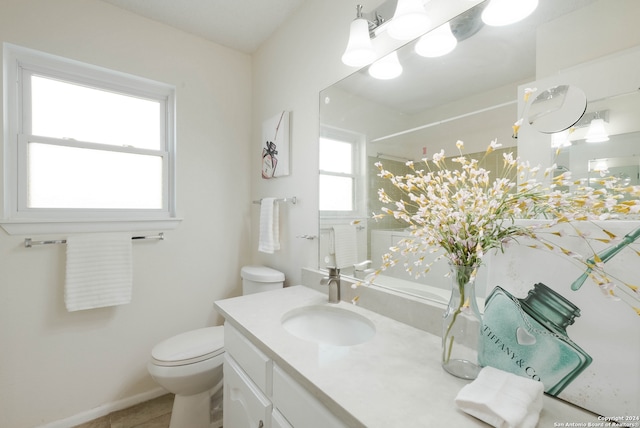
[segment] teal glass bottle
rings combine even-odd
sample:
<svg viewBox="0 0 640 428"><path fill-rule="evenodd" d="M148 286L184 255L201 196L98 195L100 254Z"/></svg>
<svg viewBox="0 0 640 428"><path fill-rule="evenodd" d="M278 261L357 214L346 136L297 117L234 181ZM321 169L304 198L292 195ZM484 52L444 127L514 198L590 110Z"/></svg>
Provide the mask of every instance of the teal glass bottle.
<svg viewBox="0 0 640 428"><path fill-rule="evenodd" d="M479 356L481 366L492 366L499 369L542 382L546 393L555 396L561 393L592 361L591 357L568 337L566 330L580 315L580 310L571 302L542 283L537 283L524 299L518 299L500 287L496 287L486 299Z"/></svg>

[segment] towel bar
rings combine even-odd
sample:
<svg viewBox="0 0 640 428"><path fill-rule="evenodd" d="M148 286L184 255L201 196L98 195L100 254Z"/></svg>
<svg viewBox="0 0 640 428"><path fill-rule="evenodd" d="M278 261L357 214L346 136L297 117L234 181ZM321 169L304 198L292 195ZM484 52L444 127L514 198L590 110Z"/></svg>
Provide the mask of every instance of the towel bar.
<svg viewBox="0 0 640 428"><path fill-rule="evenodd" d="M293 196L294 197L286 198L281 198L275 199L275 202L290 202L295 205L297 202L297 197ZM254 204L260 204L262 201L262 199L258 200L255 200L251 202Z"/></svg>
<svg viewBox="0 0 640 428"><path fill-rule="evenodd" d="M61 244L66 244L66 239L54 240L50 240L34 241L30 238L25 238L24 245L26 248L30 248L35 245ZM130 239L135 240L142 240L151 239L164 240L164 233L160 232L158 235L148 236L134 236Z"/></svg>

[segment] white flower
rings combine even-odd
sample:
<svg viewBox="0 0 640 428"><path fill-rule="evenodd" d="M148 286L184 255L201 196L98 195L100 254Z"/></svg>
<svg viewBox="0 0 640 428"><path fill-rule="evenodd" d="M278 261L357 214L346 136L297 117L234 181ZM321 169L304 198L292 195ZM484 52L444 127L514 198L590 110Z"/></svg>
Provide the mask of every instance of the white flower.
<svg viewBox="0 0 640 428"><path fill-rule="evenodd" d="M442 150L439 152L434 154L433 156L433 160L436 164L444 159L444 150Z"/></svg>

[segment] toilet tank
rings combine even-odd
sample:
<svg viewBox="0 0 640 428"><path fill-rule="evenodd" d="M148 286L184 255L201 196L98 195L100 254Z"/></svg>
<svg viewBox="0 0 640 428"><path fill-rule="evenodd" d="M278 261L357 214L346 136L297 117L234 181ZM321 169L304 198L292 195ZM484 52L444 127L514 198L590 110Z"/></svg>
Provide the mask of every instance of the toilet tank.
<svg viewBox="0 0 640 428"><path fill-rule="evenodd" d="M285 277L283 273L271 268L263 266L244 266L241 270L242 283L243 287L243 295L251 294L266 291L277 289L283 287Z"/></svg>

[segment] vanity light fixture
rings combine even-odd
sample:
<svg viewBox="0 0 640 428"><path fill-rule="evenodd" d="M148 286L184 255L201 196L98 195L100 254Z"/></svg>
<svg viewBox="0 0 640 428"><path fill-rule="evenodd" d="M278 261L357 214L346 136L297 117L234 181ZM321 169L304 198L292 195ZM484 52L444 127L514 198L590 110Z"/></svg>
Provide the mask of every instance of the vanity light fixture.
<svg viewBox="0 0 640 428"><path fill-rule="evenodd" d="M608 141L609 137L607 132L605 128L605 120L599 117L595 117L591 122L588 129L586 136L586 143L595 143Z"/></svg>
<svg viewBox="0 0 640 428"><path fill-rule="evenodd" d="M369 67L369 74L376 79L387 80L395 78L402 74L403 69L400 63L396 52L394 51L375 62Z"/></svg>
<svg viewBox="0 0 640 428"><path fill-rule="evenodd" d="M582 117L573 127L573 128L582 130L579 137L572 139L585 140L589 143L603 142L609 140L608 132L605 124L610 123L610 111L607 109L601 110L585 113Z"/></svg>
<svg viewBox="0 0 640 428"><path fill-rule="evenodd" d="M370 37L369 30L369 21L362 16L362 5L357 5L357 17L352 22L350 28L350 35L346 50L342 56L342 62L348 66L359 67L363 66L372 62L376 57Z"/></svg>
<svg viewBox="0 0 640 428"><path fill-rule="evenodd" d="M429 25L430 21L425 9L423 0L398 0L394 14L388 26L388 32L391 37L397 40L412 40L425 32Z"/></svg>
<svg viewBox="0 0 640 428"><path fill-rule="evenodd" d="M589 160L588 165L588 171L590 172L607 173L609 172L609 168L608 163L606 158L604 159L597 159Z"/></svg>
<svg viewBox="0 0 640 428"><path fill-rule="evenodd" d="M562 131L551 134L551 148L562 148L571 146L571 141L569 138L570 131L573 129L569 129Z"/></svg>
<svg viewBox="0 0 640 428"><path fill-rule="evenodd" d="M448 22L444 24L426 34L421 37L415 46L415 50L418 55L431 58L443 56L451 52L456 46L458 42L456 38L452 33L450 24Z"/></svg>
<svg viewBox="0 0 640 428"><path fill-rule="evenodd" d="M492 26L505 26L519 21L530 15L538 6L538 0L491 0L482 13L482 21L486 24Z"/></svg>

